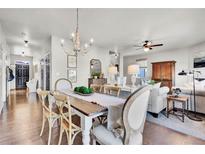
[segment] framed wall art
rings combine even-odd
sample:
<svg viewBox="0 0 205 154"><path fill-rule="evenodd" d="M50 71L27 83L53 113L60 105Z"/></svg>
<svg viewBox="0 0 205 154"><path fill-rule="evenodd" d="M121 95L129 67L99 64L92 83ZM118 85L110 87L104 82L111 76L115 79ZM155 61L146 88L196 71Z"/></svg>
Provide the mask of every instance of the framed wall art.
<svg viewBox="0 0 205 154"><path fill-rule="evenodd" d="M68 68L67 72L68 74L68 81L69 79L72 83L76 83L77 81L77 68Z"/></svg>
<svg viewBox="0 0 205 154"><path fill-rule="evenodd" d="M68 55L67 58L67 68L76 68L77 66L77 56L73 55Z"/></svg>

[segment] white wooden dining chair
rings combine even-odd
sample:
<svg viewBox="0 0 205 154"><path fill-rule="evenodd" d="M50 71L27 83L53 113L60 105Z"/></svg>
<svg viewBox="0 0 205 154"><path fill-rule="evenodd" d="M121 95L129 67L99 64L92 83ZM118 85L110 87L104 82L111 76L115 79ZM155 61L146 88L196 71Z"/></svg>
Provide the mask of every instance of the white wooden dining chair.
<svg viewBox="0 0 205 154"><path fill-rule="evenodd" d="M48 145L50 145L51 137L52 129L54 125L55 122L60 118L60 114L57 113L52 110L52 106L49 101L49 98L48 101L48 105L45 104L45 101L48 95L49 95L49 91L42 91L41 89L37 89L37 93L39 97L42 104L43 113L42 116L43 114L42 126L40 134L40 136L42 136L44 129L46 121L48 121L49 129L48 141Z"/></svg>
<svg viewBox="0 0 205 154"><path fill-rule="evenodd" d="M124 145L134 144L138 145L143 143L143 135L142 137L143 132L146 115L150 92L150 88L151 87L147 86L141 88L137 90L128 97L122 111L122 117L118 119L119 121L119 125L117 128L109 129L102 125L100 125L93 129L92 132L93 144L96 144L96 140L99 144L103 144L105 145L109 144L116 145L121 145L126 144Z"/></svg>
<svg viewBox="0 0 205 154"><path fill-rule="evenodd" d="M71 81L65 78L62 78L58 79L55 83L54 89L57 91L69 89L72 89L73 87Z"/></svg>
<svg viewBox="0 0 205 154"><path fill-rule="evenodd" d="M106 94L114 96L119 97L121 89L120 87L112 85L103 85L102 89L101 87L102 90L100 91L102 91ZM98 121L102 124L105 124L107 121L107 115L103 115L98 117L97 116Z"/></svg>
<svg viewBox="0 0 205 154"><path fill-rule="evenodd" d="M60 104L61 104L60 111L61 118L60 127L60 133L59 140L58 144L61 144L62 136L64 132L66 133L68 144L73 144L75 138L77 134L81 132L82 131L81 128L73 123L72 122L71 108L69 98L68 96L61 94L60 96L59 94L57 95L54 94L54 97L57 103Z"/></svg>

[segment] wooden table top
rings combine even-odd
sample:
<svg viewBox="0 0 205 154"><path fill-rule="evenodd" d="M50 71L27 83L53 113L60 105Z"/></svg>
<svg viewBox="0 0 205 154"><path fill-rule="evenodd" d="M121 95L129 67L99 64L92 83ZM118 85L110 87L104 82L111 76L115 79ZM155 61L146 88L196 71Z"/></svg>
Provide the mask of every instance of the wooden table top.
<svg viewBox="0 0 205 154"><path fill-rule="evenodd" d="M91 116L98 113L107 111L107 108L100 105L94 102L91 102L84 100L71 96L69 96L70 101L71 105L71 107L72 107L82 113L86 115L87 116ZM59 92L64 95L66 95L65 93L58 91ZM50 92L51 95L53 95L53 92Z"/></svg>
<svg viewBox="0 0 205 154"><path fill-rule="evenodd" d="M173 100L182 102L186 102L189 98L188 96L180 96L176 97L172 95L168 95L167 98L169 100Z"/></svg>
<svg viewBox="0 0 205 154"><path fill-rule="evenodd" d="M69 96L70 97L71 105L73 108L81 112L87 116L91 116L100 112L107 111L107 108L93 102L90 102L76 98L75 97Z"/></svg>

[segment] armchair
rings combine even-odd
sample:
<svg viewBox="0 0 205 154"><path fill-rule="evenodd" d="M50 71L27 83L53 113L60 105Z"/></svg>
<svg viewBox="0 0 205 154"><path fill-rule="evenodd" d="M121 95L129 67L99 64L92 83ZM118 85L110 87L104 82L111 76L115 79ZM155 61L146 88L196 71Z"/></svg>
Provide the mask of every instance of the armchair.
<svg viewBox="0 0 205 154"><path fill-rule="evenodd" d="M62 78L58 79L55 83L55 87L54 88L56 91L61 90L72 89L73 87L71 81L65 78Z"/></svg>
<svg viewBox="0 0 205 154"><path fill-rule="evenodd" d="M26 83L26 84L28 88L29 93L36 92L37 90L37 80L35 79L33 79L27 82Z"/></svg>
<svg viewBox="0 0 205 154"><path fill-rule="evenodd" d="M139 89L132 93L126 101L121 113L122 113L121 119L119 116L118 119L120 120L117 120L120 125L121 126L113 129L109 128L107 128L102 125L95 127L92 131L93 144L97 143L96 142L96 141L101 144L124 145L122 144L129 145L133 144L135 145L142 144L143 142L143 135L142 137L143 132L146 115L146 112L150 93L149 86L147 86ZM120 106L119 109L120 111Z"/></svg>
<svg viewBox="0 0 205 154"><path fill-rule="evenodd" d="M155 88L155 87L151 89L150 94L150 98L148 106L148 111L152 113L153 116L157 118L159 113L164 109L166 108L166 101L167 93L169 92L169 88L167 87L161 87Z"/></svg>

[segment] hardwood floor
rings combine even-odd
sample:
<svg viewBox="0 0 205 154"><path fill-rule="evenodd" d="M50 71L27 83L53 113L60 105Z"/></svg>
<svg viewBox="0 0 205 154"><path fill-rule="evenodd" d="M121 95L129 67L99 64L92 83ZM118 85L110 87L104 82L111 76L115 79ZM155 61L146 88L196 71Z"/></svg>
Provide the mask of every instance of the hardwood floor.
<svg viewBox="0 0 205 154"><path fill-rule="evenodd" d="M41 104L37 98L36 94L30 94L28 97L25 90L18 90L16 91L11 91L9 98L9 102L4 106L3 111L0 116L0 144L13 144L17 145L22 144L31 144L38 145L47 144L48 134L48 128L47 124L42 137L39 136L41 127L42 119L42 113ZM196 138L191 136L180 133L159 125L148 122L147 121L145 125L144 136L144 144L154 144L152 145L161 144L205 144L205 141ZM54 130L53 128L51 144L57 144L59 135L59 129L56 123ZM80 133L76 138L74 144L82 144L81 135ZM74 122L79 125L80 121L79 117L74 117ZM62 145L67 143L65 135L63 136Z"/></svg>

